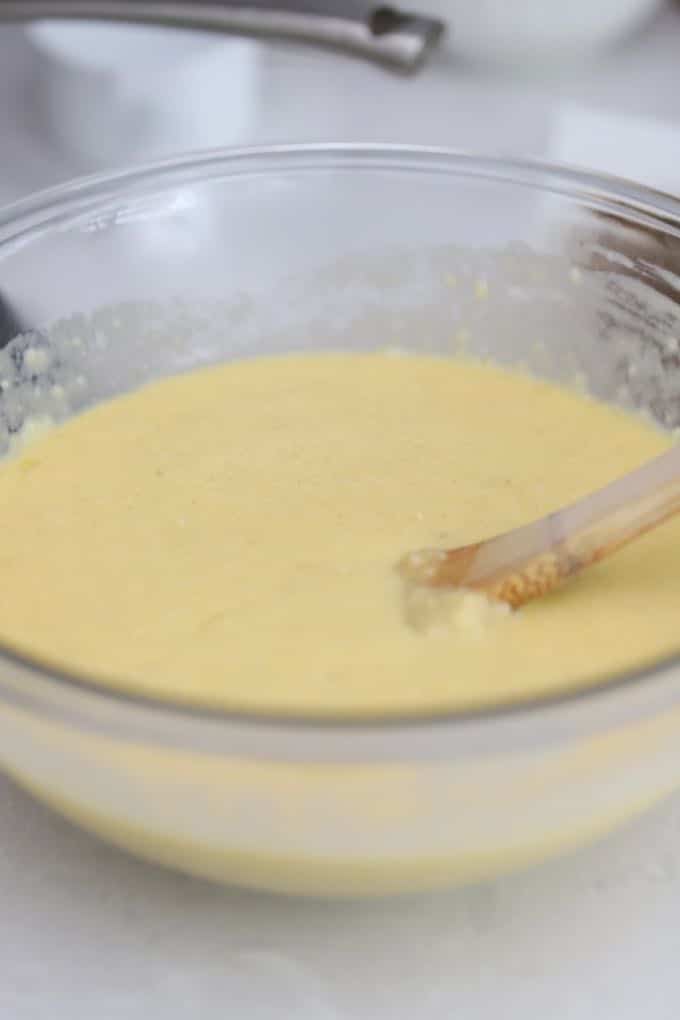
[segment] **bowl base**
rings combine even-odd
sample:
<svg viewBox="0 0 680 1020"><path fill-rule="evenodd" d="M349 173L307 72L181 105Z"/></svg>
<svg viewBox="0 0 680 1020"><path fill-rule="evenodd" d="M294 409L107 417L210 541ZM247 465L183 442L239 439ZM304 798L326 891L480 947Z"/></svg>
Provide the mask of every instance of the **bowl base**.
<svg viewBox="0 0 680 1020"><path fill-rule="evenodd" d="M506 848L480 848L478 852L443 857L393 858L335 858L310 855L295 856L200 844L186 837L158 833L91 809L34 783L17 773L9 772L14 781L31 795L69 821L105 842L138 858L195 877L206 879L222 885L292 896L328 899L374 898L432 892L438 889L477 883L530 867L594 842L644 813L673 792L672 788L600 820L596 825L547 834L542 841Z"/></svg>

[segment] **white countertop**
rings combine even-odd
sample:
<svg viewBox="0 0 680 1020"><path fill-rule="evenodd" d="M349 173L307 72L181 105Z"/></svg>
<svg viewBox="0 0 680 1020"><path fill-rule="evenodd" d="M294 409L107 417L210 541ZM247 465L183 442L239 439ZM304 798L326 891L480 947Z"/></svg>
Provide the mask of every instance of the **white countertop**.
<svg viewBox="0 0 680 1020"><path fill-rule="evenodd" d="M506 880L426 898L359 905L307 903L225 891L141 864L81 834L5 783L0 787L1 1017L13 1020L142 1020L194 1018L209 1020L471 1020L478 1018L556 1018L567 1020L676 1020L680 1013L680 975L677 964L680 899L680 798L589 850Z"/></svg>
<svg viewBox="0 0 680 1020"><path fill-rule="evenodd" d="M428 898L361 905L302 903L222 890L141 864L78 832L37 805L6 780L0 779L0 1016L9 1020L147 1020L192 1017L225 1020L460 1020L555 1017L568 1020L676 1020L680 1015L680 970L676 962L680 916L680 796L593 848L521 875ZM444 55L415 80L398 80L364 64L285 46L245 44L248 66L245 117L225 91L214 93L223 116L193 118L191 109L177 130L166 124L152 142L132 138L121 141L120 164L191 145L199 119L202 144L321 139L408 141L547 156L617 171L680 193L680 8L668 12L636 38L594 64L556 74L549 81L508 79L463 68ZM97 153L73 150L49 125L32 52L18 28L0 29L0 201L97 167Z"/></svg>

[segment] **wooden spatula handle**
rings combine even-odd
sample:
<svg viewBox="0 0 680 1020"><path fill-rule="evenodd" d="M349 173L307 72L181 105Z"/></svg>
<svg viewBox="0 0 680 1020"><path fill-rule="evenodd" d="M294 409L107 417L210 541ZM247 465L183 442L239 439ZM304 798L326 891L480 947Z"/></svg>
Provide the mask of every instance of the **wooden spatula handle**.
<svg viewBox="0 0 680 1020"><path fill-rule="evenodd" d="M449 550L426 550L406 556L399 567L411 581L433 587L458 587L484 591L491 597L517 607L532 599L546 594L580 571L611 554L680 511L680 449L678 445L634 471L568 507L520 528L470 546Z"/></svg>

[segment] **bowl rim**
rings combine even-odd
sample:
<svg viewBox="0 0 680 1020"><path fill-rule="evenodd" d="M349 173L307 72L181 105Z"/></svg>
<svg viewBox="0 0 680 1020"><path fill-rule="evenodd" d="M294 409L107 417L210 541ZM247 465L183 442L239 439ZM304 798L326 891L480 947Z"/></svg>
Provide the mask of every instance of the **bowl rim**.
<svg viewBox="0 0 680 1020"><path fill-rule="evenodd" d="M283 170L328 171L364 169L439 173L521 185L598 204L599 209L632 213L640 225L649 216L649 225L662 226L680 238L680 198L620 176L592 171L565 163L520 157L479 154L447 147L390 143L369 143L323 142L230 147L200 150L113 171L81 176L33 193L0 207L0 246L20 242L28 230L49 227L68 213L87 212L91 203L105 210L104 199L162 191L170 187L256 172L261 175Z"/></svg>
<svg viewBox="0 0 680 1020"><path fill-rule="evenodd" d="M680 653L570 689L493 705L451 710L370 714L270 711L204 705L135 692L56 667L0 644L0 697L12 706L131 740L141 734L165 744L187 743L207 750L234 749L234 734L273 733L296 740L322 735L324 757L347 754L346 739L358 740L371 757L383 756L374 743L380 734L386 738L383 749L393 755L396 740L418 733L428 742L421 745L422 757L451 758L450 729L455 726L460 743L479 751L482 744L499 751L498 726L504 726L513 745L520 748L599 731L680 705ZM340 142L227 148L194 152L128 169L79 178L36 193L0 209L0 258L58 225L59 229L96 209L105 213L107 204L180 186L255 174L365 171L431 173L518 185L554 193L624 216L637 225L652 225L680 238L680 199L622 178L540 160L482 155L443 147ZM538 717L543 720L543 737L536 733ZM444 734L446 744L432 737ZM284 739L287 755L293 745ZM296 746L295 758L305 750Z"/></svg>

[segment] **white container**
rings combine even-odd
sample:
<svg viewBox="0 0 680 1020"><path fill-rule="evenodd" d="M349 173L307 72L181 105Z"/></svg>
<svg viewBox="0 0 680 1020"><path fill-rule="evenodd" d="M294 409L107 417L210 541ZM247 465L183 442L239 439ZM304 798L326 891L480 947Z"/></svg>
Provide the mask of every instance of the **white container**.
<svg viewBox="0 0 680 1020"><path fill-rule="evenodd" d="M258 79L258 45L252 41L213 33L125 24L94 22L42 21L28 27L27 36L37 54L35 92L44 130L61 146L96 167L165 156L176 151L239 144L247 135L256 100Z"/></svg>

